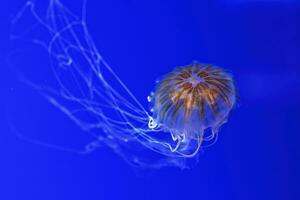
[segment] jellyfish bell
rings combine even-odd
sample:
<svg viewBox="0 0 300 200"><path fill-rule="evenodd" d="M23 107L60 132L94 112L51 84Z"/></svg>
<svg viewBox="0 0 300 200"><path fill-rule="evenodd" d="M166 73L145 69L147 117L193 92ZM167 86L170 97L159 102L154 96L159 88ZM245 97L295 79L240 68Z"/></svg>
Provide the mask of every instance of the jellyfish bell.
<svg viewBox="0 0 300 200"><path fill-rule="evenodd" d="M194 64L179 67L167 74L160 80L158 81L154 91L151 93L150 98L153 114L153 120L166 131L171 133L173 139L181 140L181 142L189 143L193 140L197 140L201 143L206 140L212 139L217 133L220 126L225 123L230 112L235 103L235 89L232 77L224 70L218 67L211 65L195 63ZM207 136L206 134L208 128L212 132Z"/></svg>

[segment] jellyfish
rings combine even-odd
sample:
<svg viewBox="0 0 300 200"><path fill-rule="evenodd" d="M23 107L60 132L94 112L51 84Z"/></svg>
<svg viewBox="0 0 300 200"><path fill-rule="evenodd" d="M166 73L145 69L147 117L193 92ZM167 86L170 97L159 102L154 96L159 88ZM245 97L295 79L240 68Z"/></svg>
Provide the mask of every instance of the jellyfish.
<svg viewBox="0 0 300 200"><path fill-rule="evenodd" d="M228 72L216 66L194 62L189 65L180 66L158 80L153 91L148 97L150 110L146 109L144 105L140 102L102 56L96 46L88 30L86 21L87 19L86 0L83 1L81 16L69 9L59 0L50 0L45 14L36 11L34 2L28 1L12 20L12 26L11 39L29 42L38 47L48 55L51 72L50 76L54 78L53 83L49 81L41 83L35 83L22 74L20 80L34 89L51 104L62 112L87 134L92 140L79 151L47 143L22 136L29 141L55 148L82 153L88 153L103 146L108 147L125 160L129 165L145 168L158 168L166 166L173 166L183 168L189 168L191 161L197 161L199 150L212 144L216 141L220 127L227 121L229 114L235 103L235 89L232 77ZM32 20L29 25L24 25L23 18Z"/></svg>

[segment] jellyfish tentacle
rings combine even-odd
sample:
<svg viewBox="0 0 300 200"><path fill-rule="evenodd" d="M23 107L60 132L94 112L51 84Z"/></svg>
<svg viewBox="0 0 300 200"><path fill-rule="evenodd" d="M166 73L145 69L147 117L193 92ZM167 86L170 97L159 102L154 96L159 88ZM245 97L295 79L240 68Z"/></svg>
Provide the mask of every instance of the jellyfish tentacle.
<svg viewBox="0 0 300 200"><path fill-rule="evenodd" d="M45 87L35 83L27 82L51 103L66 115L95 140L86 146L87 153L104 144L111 148L128 162L145 166L141 155L137 156L140 149L145 150L150 150L163 156L163 162L147 162L156 166L165 166L170 165L182 167L184 159L196 157L203 144L210 141L215 142L218 134L216 128L225 122L235 102L235 90L232 78L225 70L214 66L195 62L189 65L178 67L158 81L154 92L148 98L151 105L151 115L100 54L88 30L86 20L86 0L83 3L81 16L77 16L63 5L60 0L49 0L46 17L36 12L35 4L30 1L25 5L12 21L13 25L17 25L22 17L27 14L31 14L34 26L11 36L15 39L20 39L24 36L29 36L32 43L42 46L49 56L55 86L47 85ZM34 32L36 27L40 30L46 31L47 38ZM212 129L211 135L204 137L205 129ZM171 138L169 134L165 134L161 132L170 132ZM138 146L138 151L134 148Z"/></svg>

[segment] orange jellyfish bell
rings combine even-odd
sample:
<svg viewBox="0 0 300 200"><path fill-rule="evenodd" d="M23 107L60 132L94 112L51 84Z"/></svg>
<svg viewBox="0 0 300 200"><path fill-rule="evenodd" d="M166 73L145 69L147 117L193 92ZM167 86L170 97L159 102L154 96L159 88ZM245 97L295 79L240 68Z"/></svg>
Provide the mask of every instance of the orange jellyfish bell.
<svg viewBox="0 0 300 200"><path fill-rule="evenodd" d="M158 81L154 92L151 94L150 99L152 104L153 120L165 130L171 132L173 138L182 138L186 140L198 139L205 140L205 130L210 127L214 136L221 125L226 122L228 115L235 103L235 89L232 77L222 69L213 65L194 63L193 64L176 68L175 70L165 75L162 79Z"/></svg>

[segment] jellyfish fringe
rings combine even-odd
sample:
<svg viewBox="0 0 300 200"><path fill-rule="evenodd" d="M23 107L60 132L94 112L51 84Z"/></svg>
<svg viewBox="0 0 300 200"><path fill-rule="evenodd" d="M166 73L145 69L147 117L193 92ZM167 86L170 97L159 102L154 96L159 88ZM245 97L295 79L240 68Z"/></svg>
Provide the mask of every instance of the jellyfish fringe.
<svg viewBox="0 0 300 200"><path fill-rule="evenodd" d="M48 75L55 79L55 84L35 83L24 76L20 76L22 81L32 87L50 103L66 115L92 138L92 142L88 144L78 152L83 153L91 152L101 146L106 146L110 148L132 166L136 166L144 168L156 168L172 166L182 168L188 168L194 165L197 161L199 150L214 143L217 138L218 133L217 129L202 130L199 134L197 139L192 140L179 134L174 134L175 130L170 129L166 130L156 119L152 117L140 102L121 80L99 52L93 41L87 28L86 17L86 1L83 1L81 13L77 15L67 8L58 0L50 0L44 14L39 14L40 9L36 9L34 2L28 1L12 20L12 26L11 39L31 43L38 46L48 54L52 73ZM30 18L30 24L24 27L24 18Z"/></svg>

